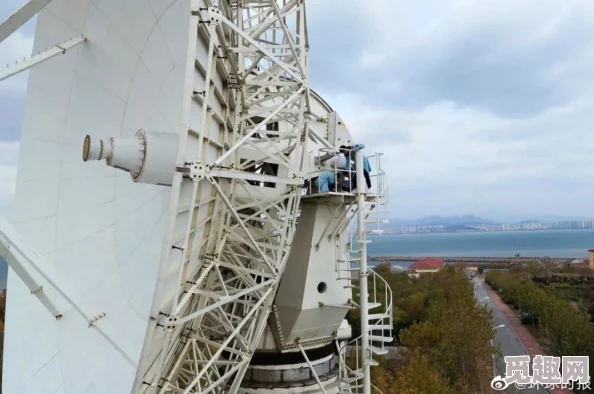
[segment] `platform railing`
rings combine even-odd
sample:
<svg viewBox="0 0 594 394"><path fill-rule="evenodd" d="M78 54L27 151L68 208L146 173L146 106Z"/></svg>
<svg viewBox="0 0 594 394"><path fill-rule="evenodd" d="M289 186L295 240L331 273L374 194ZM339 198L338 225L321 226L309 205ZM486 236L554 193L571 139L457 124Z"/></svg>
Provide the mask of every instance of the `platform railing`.
<svg viewBox="0 0 594 394"><path fill-rule="evenodd" d="M305 195L311 195L324 194L319 190L320 186L319 181L321 176L329 177L332 181L326 193L340 193L351 194L354 192L351 180L355 174L354 169L338 168L336 159L333 166L328 166L327 162L332 158L343 155L335 148L327 148L325 147L318 150L307 153L308 170L306 174L306 188Z"/></svg>
<svg viewBox="0 0 594 394"><path fill-rule="evenodd" d="M367 205L366 214L366 222L367 232L373 234L379 234L383 233L380 225L388 222L389 211L388 184L387 175L382 166L382 161L383 153L376 153L368 158L370 161L374 159L377 170L370 175L371 179L376 181L372 183L372 193L376 197ZM369 225L373 226L371 228L367 227Z"/></svg>
<svg viewBox="0 0 594 394"><path fill-rule="evenodd" d="M354 195L356 192L352 181L355 177L356 172L354 168L354 159L344 161L350 163L351 168L339 168L337 165L338 160L335 160L333 166L328 166L327 162L333 158L338 156L345 157L338 150L338 148L324 148L309 152L306 156L306 185L304 195L313 195L320 194L318 184L319 177L325 174L333 181L329 188L328 192ZM383 194L378 200L379 206L386 206L387 186L387 182L386 173L382 170L381 159L384 153L375 153L367 158L372 164L370 176L372 187L367 189L364 179L357 182L359 186L366 188L366 193L378 197ZM349 149L350 156L354 157L355 149Z"/></svg>

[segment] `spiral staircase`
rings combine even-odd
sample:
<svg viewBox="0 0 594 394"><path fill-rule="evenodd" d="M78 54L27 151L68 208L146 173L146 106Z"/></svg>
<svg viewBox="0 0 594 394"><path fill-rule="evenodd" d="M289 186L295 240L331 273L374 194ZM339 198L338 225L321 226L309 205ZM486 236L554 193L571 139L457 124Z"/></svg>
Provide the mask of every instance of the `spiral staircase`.
<svg viewBox="0 0 594 394"><path fill-rule="evenodd" d="M362 324L362 327L367 327L367 346L363 346L364 334L339 346L338 350L340 358L339 369L340 393L363 393L364 366L379 366L376 356L385 356L388 352L386 344L393 342L393 303L392 292L387 281L373 269L367 266L368 277L361 275L361 265L360 246L354 249L355 237L351 235L345 247L339 250L340 257L336 263L336 270L338 279L345 282L345 287L353 289L353 300L359 299L360 293L361 281L366 280L368 284L367 324ZM376 154L370 158L376 158L376 165L377 171L374 175L377 192L372 200L367 202L365 206L365 234L382 234L379 224L387 222L386 218L388 214L388 190L385 172L381 168L381 154ZM357 245L372 243L364 235L363 240L356 236ZM351 301L352 309L362 309L356 301ZM347 360L349 352L354 350L355 360ZM382 393L377 387L371 384L372 393ZM340 245L344 245L341 239Z"/></svg>

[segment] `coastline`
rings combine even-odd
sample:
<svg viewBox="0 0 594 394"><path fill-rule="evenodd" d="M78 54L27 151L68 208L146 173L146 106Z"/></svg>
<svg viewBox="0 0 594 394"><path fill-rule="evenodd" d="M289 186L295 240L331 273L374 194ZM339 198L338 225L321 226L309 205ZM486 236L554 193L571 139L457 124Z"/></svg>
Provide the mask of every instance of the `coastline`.
<svg viewBox="0 0 594 394"><path fill-rule="evenodd" d="M487 233L489 234L512 233L532 233L555 232L569 232L594 231L594 228L575 228L571 229L551 228L545 229L523 229L501 230L502 229L494 230L484 230L480 229L472 230L444 231L416 231L412 232L392 231L384 231L383 235L420 235L443 234L483 234Z"/></svg>
<svg viewBox="0 0 594 394"><path fill-rule="evenodd" d="M368 261L379 261L402 262L417 261L425 258L430 257L446 261L446 263L477 264L506 264L511 262L524 263L530 263L546 261L554 263L567 262L572 261L576 257L557 257L553 258L540 256L536 257L515 257L517 256L499 257L463 256L402 256L380 255L376 255L372 256L368 256Z"/></svg>
<svg viewBox="0 0 594 394"><path fill-rule="evenodd" d="M470 257L495 260L499 258L506 259L517 257L533 260L545 257L555 259L564 260L588 257L588 250L594 248L594 230L561 230L559 231L538 231L455 233L399 234L391 234L375 235L367 238L371 242L368 246L368 255L375 258L379 256L404 257L411 257L412 261L422 258L429 257L443 258ZM356 240L354 244L356 250Z"/></svg>

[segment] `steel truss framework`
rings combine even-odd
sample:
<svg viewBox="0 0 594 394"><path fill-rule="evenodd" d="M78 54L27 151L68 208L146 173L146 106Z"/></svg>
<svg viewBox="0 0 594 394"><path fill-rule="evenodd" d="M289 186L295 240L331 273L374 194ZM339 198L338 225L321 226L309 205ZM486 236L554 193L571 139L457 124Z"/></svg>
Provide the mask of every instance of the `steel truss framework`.
<svg viewBox="0 0 594 394"><path fill-rule="evenodd" d="M190 122L192 100L201 104L201 126L197 132L187 127L180 130L176 173L172 187L168 235L164 247L157 288L134 391L146 393L183 393L236 392L265 329L275 292L289 255L303 183L301 171L309 127L309 97L305 9L303 0L214 1L208 2L193 0L183 114L187 126ZM208 162L203 144L209 143L209 123L214 121L212 100L218 93L213 70L226 75L229 89L227 115L234 109L234 119L223 119L228 144L216 160ZM209 216L211 223L205 244L194 245L193 235L197 225L197 215L205 203L199 196L207 186L214 190ZM209 46L205 70L197 70L197 37L205 36ZM203 91L196 92L195 77L201 71L206 76ZM198 134L196 149L187 149L187 142ZM181 231L186 234L175 237Z"/></svg>

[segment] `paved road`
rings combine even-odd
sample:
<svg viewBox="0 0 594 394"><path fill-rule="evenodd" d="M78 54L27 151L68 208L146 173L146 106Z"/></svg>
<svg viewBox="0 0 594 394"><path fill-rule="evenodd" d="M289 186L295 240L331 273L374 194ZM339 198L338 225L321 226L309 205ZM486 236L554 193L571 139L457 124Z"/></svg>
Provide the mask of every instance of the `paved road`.
<svg viewBox="0 0 594 394"><path fill-rule="evenodd" d="M477 299L481 304L485 305L492 311L494 328L503 324L505 326L496 329L495 340L499 343L503 356L510 356L527 355L527 353L514 333L511 325L505 315L496 305L482 286L483 282L475 279L476 290L475 293ZM544 394L549 392L542 387L534 388L529 387L521 390L511 386L505 390L505 393L510 394L520 393L525 394ZM505 364L502 359L496 359L496 375L505 376Z"/></svg>

